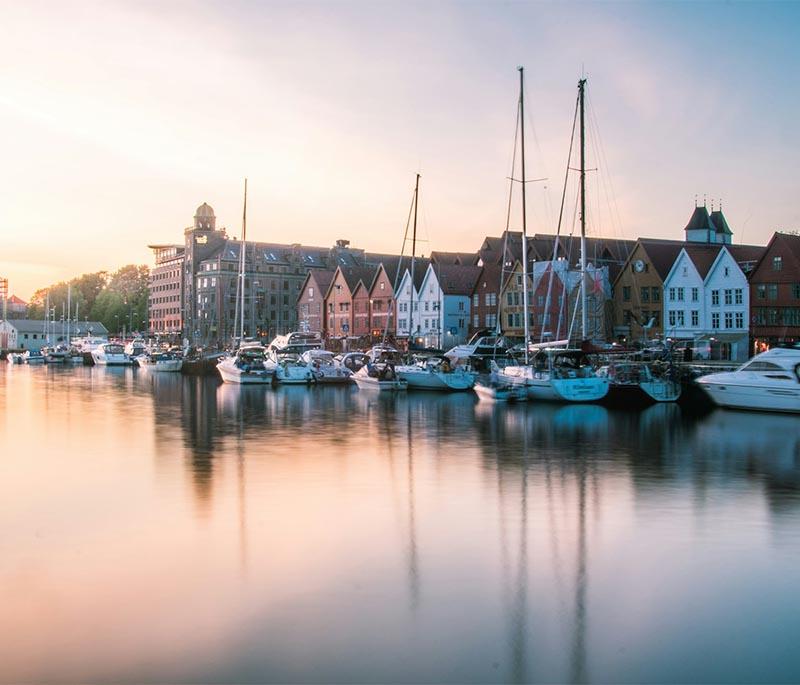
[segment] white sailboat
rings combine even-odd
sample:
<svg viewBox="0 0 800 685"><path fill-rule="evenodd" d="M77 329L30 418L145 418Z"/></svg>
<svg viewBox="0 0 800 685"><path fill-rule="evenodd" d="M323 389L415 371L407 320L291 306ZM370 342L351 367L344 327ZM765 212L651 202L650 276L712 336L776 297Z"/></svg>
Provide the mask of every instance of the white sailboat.
<svg viewBox="0 0 800 685"><path fill-rule="evenodd" d="M571 402L590 402L600 400L608 394L609 380L596 375L586 355L579 349L569 349L551 344L530 345L527 268L528 257L527 252L525 150L524 123L524 93L523 68L520 66L520 86L519 109L521 153L522 235L524 327L525 342L523 346L524 364L507 366L499 372L508 382L526 387L530 399L548 401ZM579 83L578 105L580 113L580 156L581 284L582 338L587 339L588 319L586 304L585 175L584 78ZM532 349L536 351L534 359L530 362L529 354Z"/></svg>
<svg viewBox="0 0 800 685"><path fill-rule="evenodd" d="M247 179L245 179L242 230L242 237L240 249L240 266L238 278L238 294L234 324L234 331L238 322L239 326L238 349L233 353L221 358L216 367L223 381L228 383L245 384L272 384L275 369L266 369L267 351L263 346L256 344L244 344L245 280L247 185Z"/></svg>

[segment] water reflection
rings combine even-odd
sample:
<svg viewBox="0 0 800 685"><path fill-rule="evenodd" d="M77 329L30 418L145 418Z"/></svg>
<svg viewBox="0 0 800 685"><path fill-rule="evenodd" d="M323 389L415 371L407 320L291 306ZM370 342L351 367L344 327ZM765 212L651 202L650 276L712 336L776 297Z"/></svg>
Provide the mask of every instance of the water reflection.
<svg viewBox="0 0 800 685"><path fill-rule="evenodd" d="M340 388L271 388L224 385L212 379L141 373L131 369L20 368L0 374L0 396L6 416L0 518L0 630L14 638L0 645L0 681L58 680L280 682L302 681L523 682L798 680L800 671L792 640L800 627L794 589L800 552L800 427L795 418L716 411L700 418L673 404L633 413L580 405L486 406L469 395L390 395ZM108 643L101 654L96 651L98 634Z"/></svg>

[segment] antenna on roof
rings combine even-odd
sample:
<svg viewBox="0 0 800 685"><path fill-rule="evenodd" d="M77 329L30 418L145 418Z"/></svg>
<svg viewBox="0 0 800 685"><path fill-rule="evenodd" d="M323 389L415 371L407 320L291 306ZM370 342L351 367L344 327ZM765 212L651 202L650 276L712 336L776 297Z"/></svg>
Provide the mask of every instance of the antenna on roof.
<svg viewBox="0 0 800 685"><path fill-rule="evenodd" d="M706 206L706 195L704 192L704 209Z"/></svg>
<svg viewBox="0 0 800 685"><path fill-rule="evenodd" d="M695 208L699 207L698 206L698 196L696 193L694 197L695 204Z"/></svg>
<svg viewBox="0 0 800 685"><path fill-rule="evenodd" d="M720 197L719 202L719 210L721 213L722 209L722 200Z"/></svg>
<svg viewBox="0 0 800 685"><path fill-rule="evenodd" d="M714 209L714 201L712 197L711 202L711 210L713 213Z"/></svg>

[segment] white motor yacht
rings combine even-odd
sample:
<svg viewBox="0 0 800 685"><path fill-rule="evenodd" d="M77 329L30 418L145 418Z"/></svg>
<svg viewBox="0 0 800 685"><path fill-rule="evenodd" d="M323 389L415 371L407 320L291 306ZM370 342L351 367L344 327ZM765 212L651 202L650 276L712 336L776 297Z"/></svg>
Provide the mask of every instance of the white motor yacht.
<svg viewBox="0 0 800 685"><path fill-rule="evenodd" d="M478 358L491 359L489 358L505 357L508 353L508 344L505 338L489 331L479 331L473 335L471 339L465 344L455 346L446 352L445 356L451 360L453 364L463 363L470 359Z"/></svg>
<svg viewBox="0 0 800 685"><path fill-rule="evenodd" d="M602 399L607 395L609 388L609 378L597 377L586 355L582 350L557 347L545 347L538 350L530 365L507 366L500 371L501 379L512 383L525 386L529 399L543 401L570 402L594 402Z"/></svg>
<svg viewBox="0 0 800 685"><path fill-rule="evenodd" d="M313 349L305 351L301 356L302 361L310 368L315 378L316 383L321 384L348 384L352 383L352 379L353 371L346 366L329 351L317 349Z"/></svg>
<svg viewBox="0 0 800 685"><path fill-rule="evenodd" d="M183 364L183 360L181 356L171 351L165 352L154 352L137 356L136 360L140 368L149 372L180 372Z"/></svg>
<svg viewBox="0 0 800 685"><path fill-rule="evenodd" d="M266 357L266 349L260 345L243 345L236 353L222 358L216 367L221 377L224 382L242 384L272 384L274 369L269 369L265 367Z"/></svg>
<svg viewBox="0 0 800 685"><path fill-rule="evenodd" d="M774 348L755 356L748 362L735 371L710 374L696 379L698 384L711 398L716 404L725 407L748 410L800 413L800 348Z"/></svg>
<svg viewBox="0 0 800 685"><path fill-rule="evenodd" d="M126 366L131 364L131 360L129 356L125 354L123 345L116 343L104 343L91 350L91 355L93 360L96 365L114 366Z"/></svg>
<svg viewBox="0 0 800 685"><path fill-rule="evenodd" d="M475 383L476 374L461 365L453 365L447 357L431 357L418 360L415 364L395 366L398 377L407 382L409 390L464 391L471 389Z"/></svg>

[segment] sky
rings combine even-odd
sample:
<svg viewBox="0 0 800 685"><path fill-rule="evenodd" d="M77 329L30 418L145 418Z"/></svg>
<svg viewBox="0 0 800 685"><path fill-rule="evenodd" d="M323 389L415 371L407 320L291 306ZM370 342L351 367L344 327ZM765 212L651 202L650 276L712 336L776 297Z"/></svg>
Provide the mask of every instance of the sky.
<svg viewBox="0 0 800 685"><path fill-rule="evenodd" d="M153 261L146 244L180 242L198 204L209 202L230 235L240 235L243 179L248 178L248 239L326 246L341 238L369 251L400 252L416 172L421 173L419 250L476 250L485 235L499 235L505 227L518 91L518 65L525 66L527 178L546 180L528 184L529 232L555 232L566 167L578 78L588 78L587 218L589 235L632 238L643 236L679 239L696 201L721 202L737 243L765 244L774 230L800 229L795 159L798 147L800 3L338 2L19 2L0 0L0 131L0 275L9 278L10 291L26 299L36 288L86 272ZM564 231L574 230L574 173L567 194ZM518 192L509 225L521 227Z"/></svg>

